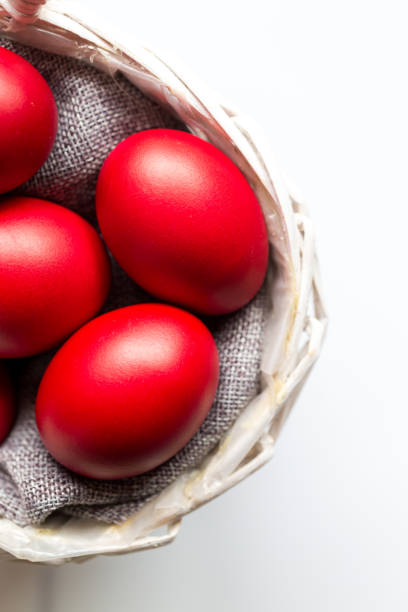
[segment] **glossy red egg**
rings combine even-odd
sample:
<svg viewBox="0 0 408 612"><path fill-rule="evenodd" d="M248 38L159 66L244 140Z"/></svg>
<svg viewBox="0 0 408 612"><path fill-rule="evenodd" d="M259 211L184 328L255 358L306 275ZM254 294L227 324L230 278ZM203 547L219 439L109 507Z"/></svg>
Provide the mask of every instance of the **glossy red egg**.
<svg viewBox="0 0 408 612"><path fill-rule="evenodd" d="M0 444L5 440L9 433L13 424L15 411L14 408L14 395L11 382L8 374L3 364L0 361Z"/></svg>
<svg viewBox="0 0 408 612"><path fill-rule="evenodd" d="M58 119L55 101L50 88L40 73L27 61L15 53L0 47L0 194L11 190L25 182L40 168L47 158L52 148L56 136Z"/></svg>
<svg viewBox="0 0 408 612"><path fill-rule="evenodd" d="M82 475L98 479L117 479L144 473L169 459L187 443L197 430L210 410L216 392L218 380L218 354L213 337L201 321L191 314L175 307L158 304L144 304L126 307L103 315L91 321L74 334L55 355L44 375L38 393L36 407L37 424L45 446L58 462Z"/></svg>
<svg viewBox="0 0 408 612"><path fill-rule="evenodd" d="M106 299L110 282L110 264L104 247L95 229L79 216L66 208L43 200L24 197L16 197L0 201L0 358L24 357L42 352L56 345L84 323L97 314Z"/></svg>
<svg viewBox="0 0 408 612"><path fill-rule="evenodd" d="M104 163L98 179L96 199L98 219L102 233L115 258L130 276L147 291L163 300L176 303L200 313L219 314L234 311L250 301L262 285L266 272L268 257L268 243L266 227L260 206L247 180L230 159L214 146L188 133L175 130L158 129L144 131L129 137L115 148Z"/></svg>

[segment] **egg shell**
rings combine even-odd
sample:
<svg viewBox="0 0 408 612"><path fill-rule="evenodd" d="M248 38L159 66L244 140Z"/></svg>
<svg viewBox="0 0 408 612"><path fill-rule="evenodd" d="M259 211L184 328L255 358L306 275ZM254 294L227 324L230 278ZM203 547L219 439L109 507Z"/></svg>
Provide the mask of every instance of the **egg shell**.
<svg viewBox="0 0 408 612"><path fill-rule="evenodd" d="M118 479L143 473L161 464L180 450L196 432L210 410L217 388L219 371L218 354L214 339L202 322L193 315L175 307L158 304L142 304L127 307L107 313L91 321L74 334L57 352L45 373L39 388L36 405L36 416L39 431L46 447L56 460L69 469L82 475L98 479Z"/></svg>
<svg viewBox="0 0 408 612"><path fill-rule="evenodd" d="M13 424L15 416L15 409L14 394L11 381L8 373L3 363L0 362L0 444L5 440L9 433Z"/></svg>
<svg viewBox="0 0 408 612"><path fill-rule="evenodd" d="M246 178L227 156L211 144L191 134L176 130L157 129L144 131L129 137L117 146L106 159L98 179L96 196L97 216L103 236L114 256L131 278L149 292L162 300L176 303L199 313L222 314L237 310L251 300L260 288L265 277L268 260L268 240L264 218L259 204Z"/></svg>
<svg viewBox="0 0 408 612"><path fill-rule="evenodd" d="M0 201L0 358L24 357L48 350L59 343L80 326L99 312L106 298L110 283L110 263L103 244L94 228L79 216L66 208L44 200L24 197L15 197Z"/></svg>
<svg viewBox="0 0 408 612"><path fill-rule="evenodd" d="M16 53L0 47L0 194L11 190L25 182L40 168L47 158L52 148L56 136L58 120L56 104L51 89L40 73L27 61Z"/></svg>

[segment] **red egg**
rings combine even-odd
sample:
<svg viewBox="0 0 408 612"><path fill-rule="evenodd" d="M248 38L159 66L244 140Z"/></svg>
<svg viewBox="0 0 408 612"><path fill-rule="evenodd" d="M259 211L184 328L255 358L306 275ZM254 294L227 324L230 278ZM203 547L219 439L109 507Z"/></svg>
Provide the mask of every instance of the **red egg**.
<svg viewBox="0 0 408 612"><path fill-rule="evenodd" d="M90 322L74 334L55 355L44 375L38 393L36 405L37 424L45 446L57 461L73 471L85 476L100 479L118 479L143 473L159 465L177 453L193 436L210 410L216 392L218 380L218 355L215 343L209 331L198 318L180 309L162 304L144 304L126 307L103 315Z"/></svg>
<svg viewBox="0 0 408 612"><path fill-rule="evenodd" d="M0 444L3 442L10 432L14 419L14 396L10 379L4 365L0 362Z"/></svg>
<svg viewBox="0 0 408 612"><path fill-rule="evenodd" d="M250 301L262 285L266 272L268 257L268 243L266 227L261 209L253 192L245 177L229 158L212 145L188 133L175 130L158 129L141 132L126 139L114 149L105 162L99 176L96 195L97 215L102 233L115 258L130 276L147 291L163 300L179 304L198 312L210 314L220 314L234 311Z"/></svg>
<svg viewBox="0 0 408 612"><path fill-rule="evenodd" d="M4 193L20 185L30 178L43 164L51 151L57 131L57 110L54 98L50 88L39 72L27 61L15 53L0 47L0 193Z"/></svg>
<svg viewBox="0 0 408 612"><path fill-rule="evenodd" d="M102 242L93 227L75 213L61 206L42 200L24 197L15 197L0 202L0 358L24 357L42 352L58 344L76 329L98 313L106 298L110 282L110 264Z"/></svg>

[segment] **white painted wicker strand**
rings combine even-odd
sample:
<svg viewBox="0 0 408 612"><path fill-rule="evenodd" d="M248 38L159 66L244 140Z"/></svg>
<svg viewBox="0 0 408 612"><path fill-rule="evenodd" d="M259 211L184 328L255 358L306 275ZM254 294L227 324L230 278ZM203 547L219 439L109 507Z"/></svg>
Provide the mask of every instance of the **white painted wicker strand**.
<svg viewBox="0 0 408 612"><path fill-rule="evenodd" d="M263 208L274 253L276 269L271 287L273 306L265 335L262 369L264 389L245 409L220 445L197 469L185 474L121 525L107 525L90 520L51 518L41 527L20 527L5 519L0 519L0 549L19 559L52 564L87 558L99 554L117 554L157 547L171 542L176 536L184 515L224 492L264 464L272 457L276 439L320 351L327 323L321 292L315 248L313 227L301 199L288 190L281 178L266 144L253 122L218 102L211 92L167 54L165 59L119 34L105 33L110 27L98 22L98 15L86 15L86 7L75 15L68 0L51 0L40 9L37 21L31 24L40 3L36 1L0 0L0 28L20 42L65 55L80 58L111 74L119 70L145 93L178 114L193 133L212 142L227 154L241 169L251 183ZM24 5L38 5L30 13Z"/></svg>
<svg viewBox="0 0 408 612"><path fill-rule="evenodd" d="M21 25L32 23L36 20L40 7L44 4L46 0L4 0L3 3L4 8L12 19L13 26L17 28Z"/></svg>

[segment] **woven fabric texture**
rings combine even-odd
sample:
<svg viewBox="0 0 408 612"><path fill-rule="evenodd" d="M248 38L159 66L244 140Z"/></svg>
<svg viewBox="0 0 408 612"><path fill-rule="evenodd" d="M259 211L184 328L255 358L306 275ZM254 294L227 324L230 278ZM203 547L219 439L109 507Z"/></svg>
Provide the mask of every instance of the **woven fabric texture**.
<svg viewBox="0 0 408 612"><path fill-rule="evenodd" d="M115 523L127 518L147 501L158 494L186 470L197 466L217 444L249 401L259 390L259 374L263 329L268 306L266 292L264 288L248 306L235 314L204 320L214 335L220 353L220 383L216 398L208 417L192 440L178 454L161 466L143 475L119 481L97 481L77 476L56 463L43 446L36 427L34 411L36 393L43 373L53 354L49 353L10 364L15 377L18 399L18 417L12 432L0 448L0 515L22 525L39 524L54 512ZM105 158L115 145L129 135L143 129L163 127L186 129L179 122L119 75L113 78L79 62L22 46L2 39L0 45L15 51L27 59L41 72L52 88L59 110L59 131L53 151L42 169L17 192L47 199L62 204L79 213L97 228L94 204L94 191L98 172ZM113 269L112 288L104 311L153 299L130 280L112 259Z"/></svg>

